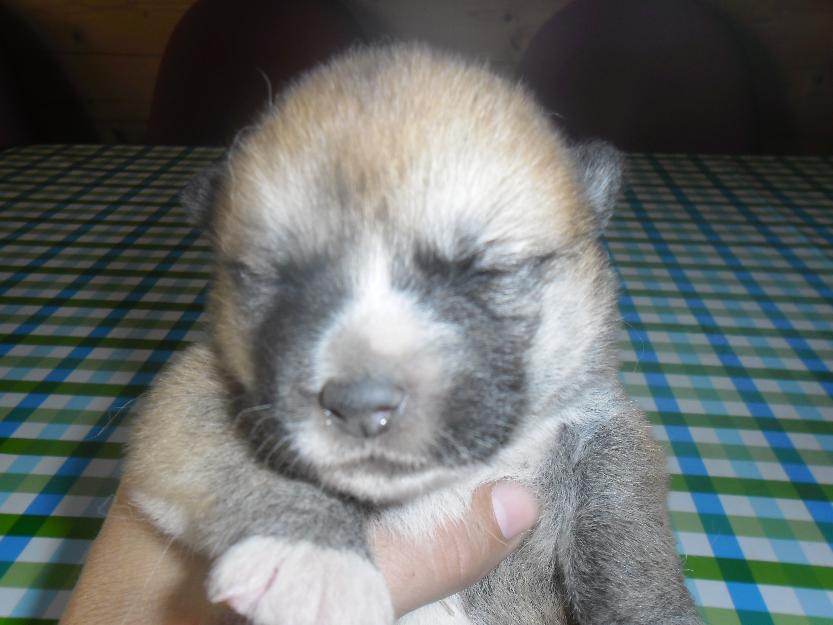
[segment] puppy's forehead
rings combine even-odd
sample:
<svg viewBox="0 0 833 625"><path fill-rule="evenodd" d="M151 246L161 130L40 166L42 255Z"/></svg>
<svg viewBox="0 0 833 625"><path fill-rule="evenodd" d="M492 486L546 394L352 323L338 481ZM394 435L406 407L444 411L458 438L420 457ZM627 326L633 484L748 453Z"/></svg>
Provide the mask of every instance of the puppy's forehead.
<svg viewBox="0 0 833 625"><path fill-rule="evenodd" d="M230 248L248 245L254 238L293 236L314 249L357 229L390 231L452 249L460 238L505 246L550 249L565 245L581 234L588 217L579 199L574 176L564 146L537 105L521 89L478 67L418 47L358 52L313 72L288 92L232 152L222 231Z"/></svg>

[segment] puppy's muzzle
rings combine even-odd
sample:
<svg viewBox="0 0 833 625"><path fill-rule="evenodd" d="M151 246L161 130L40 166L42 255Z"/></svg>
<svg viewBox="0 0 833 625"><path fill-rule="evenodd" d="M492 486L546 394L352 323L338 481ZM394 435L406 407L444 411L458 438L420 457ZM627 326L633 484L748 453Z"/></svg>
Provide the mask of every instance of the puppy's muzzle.
<svg viewBox="0 0 833 625"><path fill-rule="evenodd" d="M333 417L335 422L347 433L353 436L367 438L376 437L389 429L394 418L400 414L405 402L406 395L403 389L387 377L364 377L359 379L345 380L331 379L325 383L318 397L319 403L329 417Z"/></svg>

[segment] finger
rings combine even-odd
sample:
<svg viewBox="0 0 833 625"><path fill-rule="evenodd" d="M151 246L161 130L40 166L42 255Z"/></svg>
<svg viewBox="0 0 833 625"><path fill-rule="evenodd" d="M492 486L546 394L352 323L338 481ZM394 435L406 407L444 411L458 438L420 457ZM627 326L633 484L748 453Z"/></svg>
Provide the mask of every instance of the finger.
<svg viewBox="0 0 833 625"><path fill-rule="evenodd" d="M377 531L371 538L372 548L377 562L390 587L397 614L402 615L420 606L444 598L469 586L483 577L519 545L524 535L537 521L538 505L532 493L527 489L513 482L500 482L477 489L474 493L470 508L461 520L441 527L427 541L402 537L388 531Z"/></svg>

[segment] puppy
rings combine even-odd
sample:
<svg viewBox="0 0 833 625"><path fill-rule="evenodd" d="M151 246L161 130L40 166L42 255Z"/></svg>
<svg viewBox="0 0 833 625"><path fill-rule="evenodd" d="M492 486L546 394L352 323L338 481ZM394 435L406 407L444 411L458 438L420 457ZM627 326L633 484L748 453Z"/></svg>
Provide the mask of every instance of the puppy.
<svg viewBox="0 0 833 625"><path fill-rule="evenodd" d="M214 559L207 587L211 600L224 600L257 625L388 625L394 620L388 590L368 550L367 531L374 524L421 536L463 513L473 489L487 481L510 477L532 487L541 502L541 521L517 551L477 585L453 597L447 606L430 605L400 619L409 624L699 623L686 589L666 517L664 460L641 413L626 398L617 380L616 284L598 239L613 207L621 178L620 157L603 143L569 147L524 89L462 60L413 45L356 50L302 77L239 139L221 163L192 181L182 200L212 240L216 272L208 303L210 339L189 348L160 375L135 419L125 477L132 499L160 529Z"/></svg>

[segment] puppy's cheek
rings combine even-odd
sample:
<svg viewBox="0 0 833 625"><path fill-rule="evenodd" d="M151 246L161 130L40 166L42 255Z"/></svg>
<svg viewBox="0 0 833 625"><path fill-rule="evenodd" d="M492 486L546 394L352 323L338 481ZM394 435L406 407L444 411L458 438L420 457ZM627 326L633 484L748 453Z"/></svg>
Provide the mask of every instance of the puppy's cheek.
<svg viewBox="0 0 833 625"><path fill-rule="evenodd" d="M209 299L208 315L211 321L214 343L215 347L219 350L223 366L239 382L247 389L255 388L255 366L252 360L252 330L247 322L251 321L250 316L244 315L232 302L231 297L216 286Z"/></svg>
<svg viewBox="0 0 833 625"><path fill-rule="evenodd" d="M393 621L393 611L389 590L381 573L367 558L352 551L320 547L306 541L297 542L264 536L253 536L235 545L216 561L208 581L208 597L213 602L225 602L256 625L320 625L326 623L337 623L341 625L390 625Z"/></svg>

